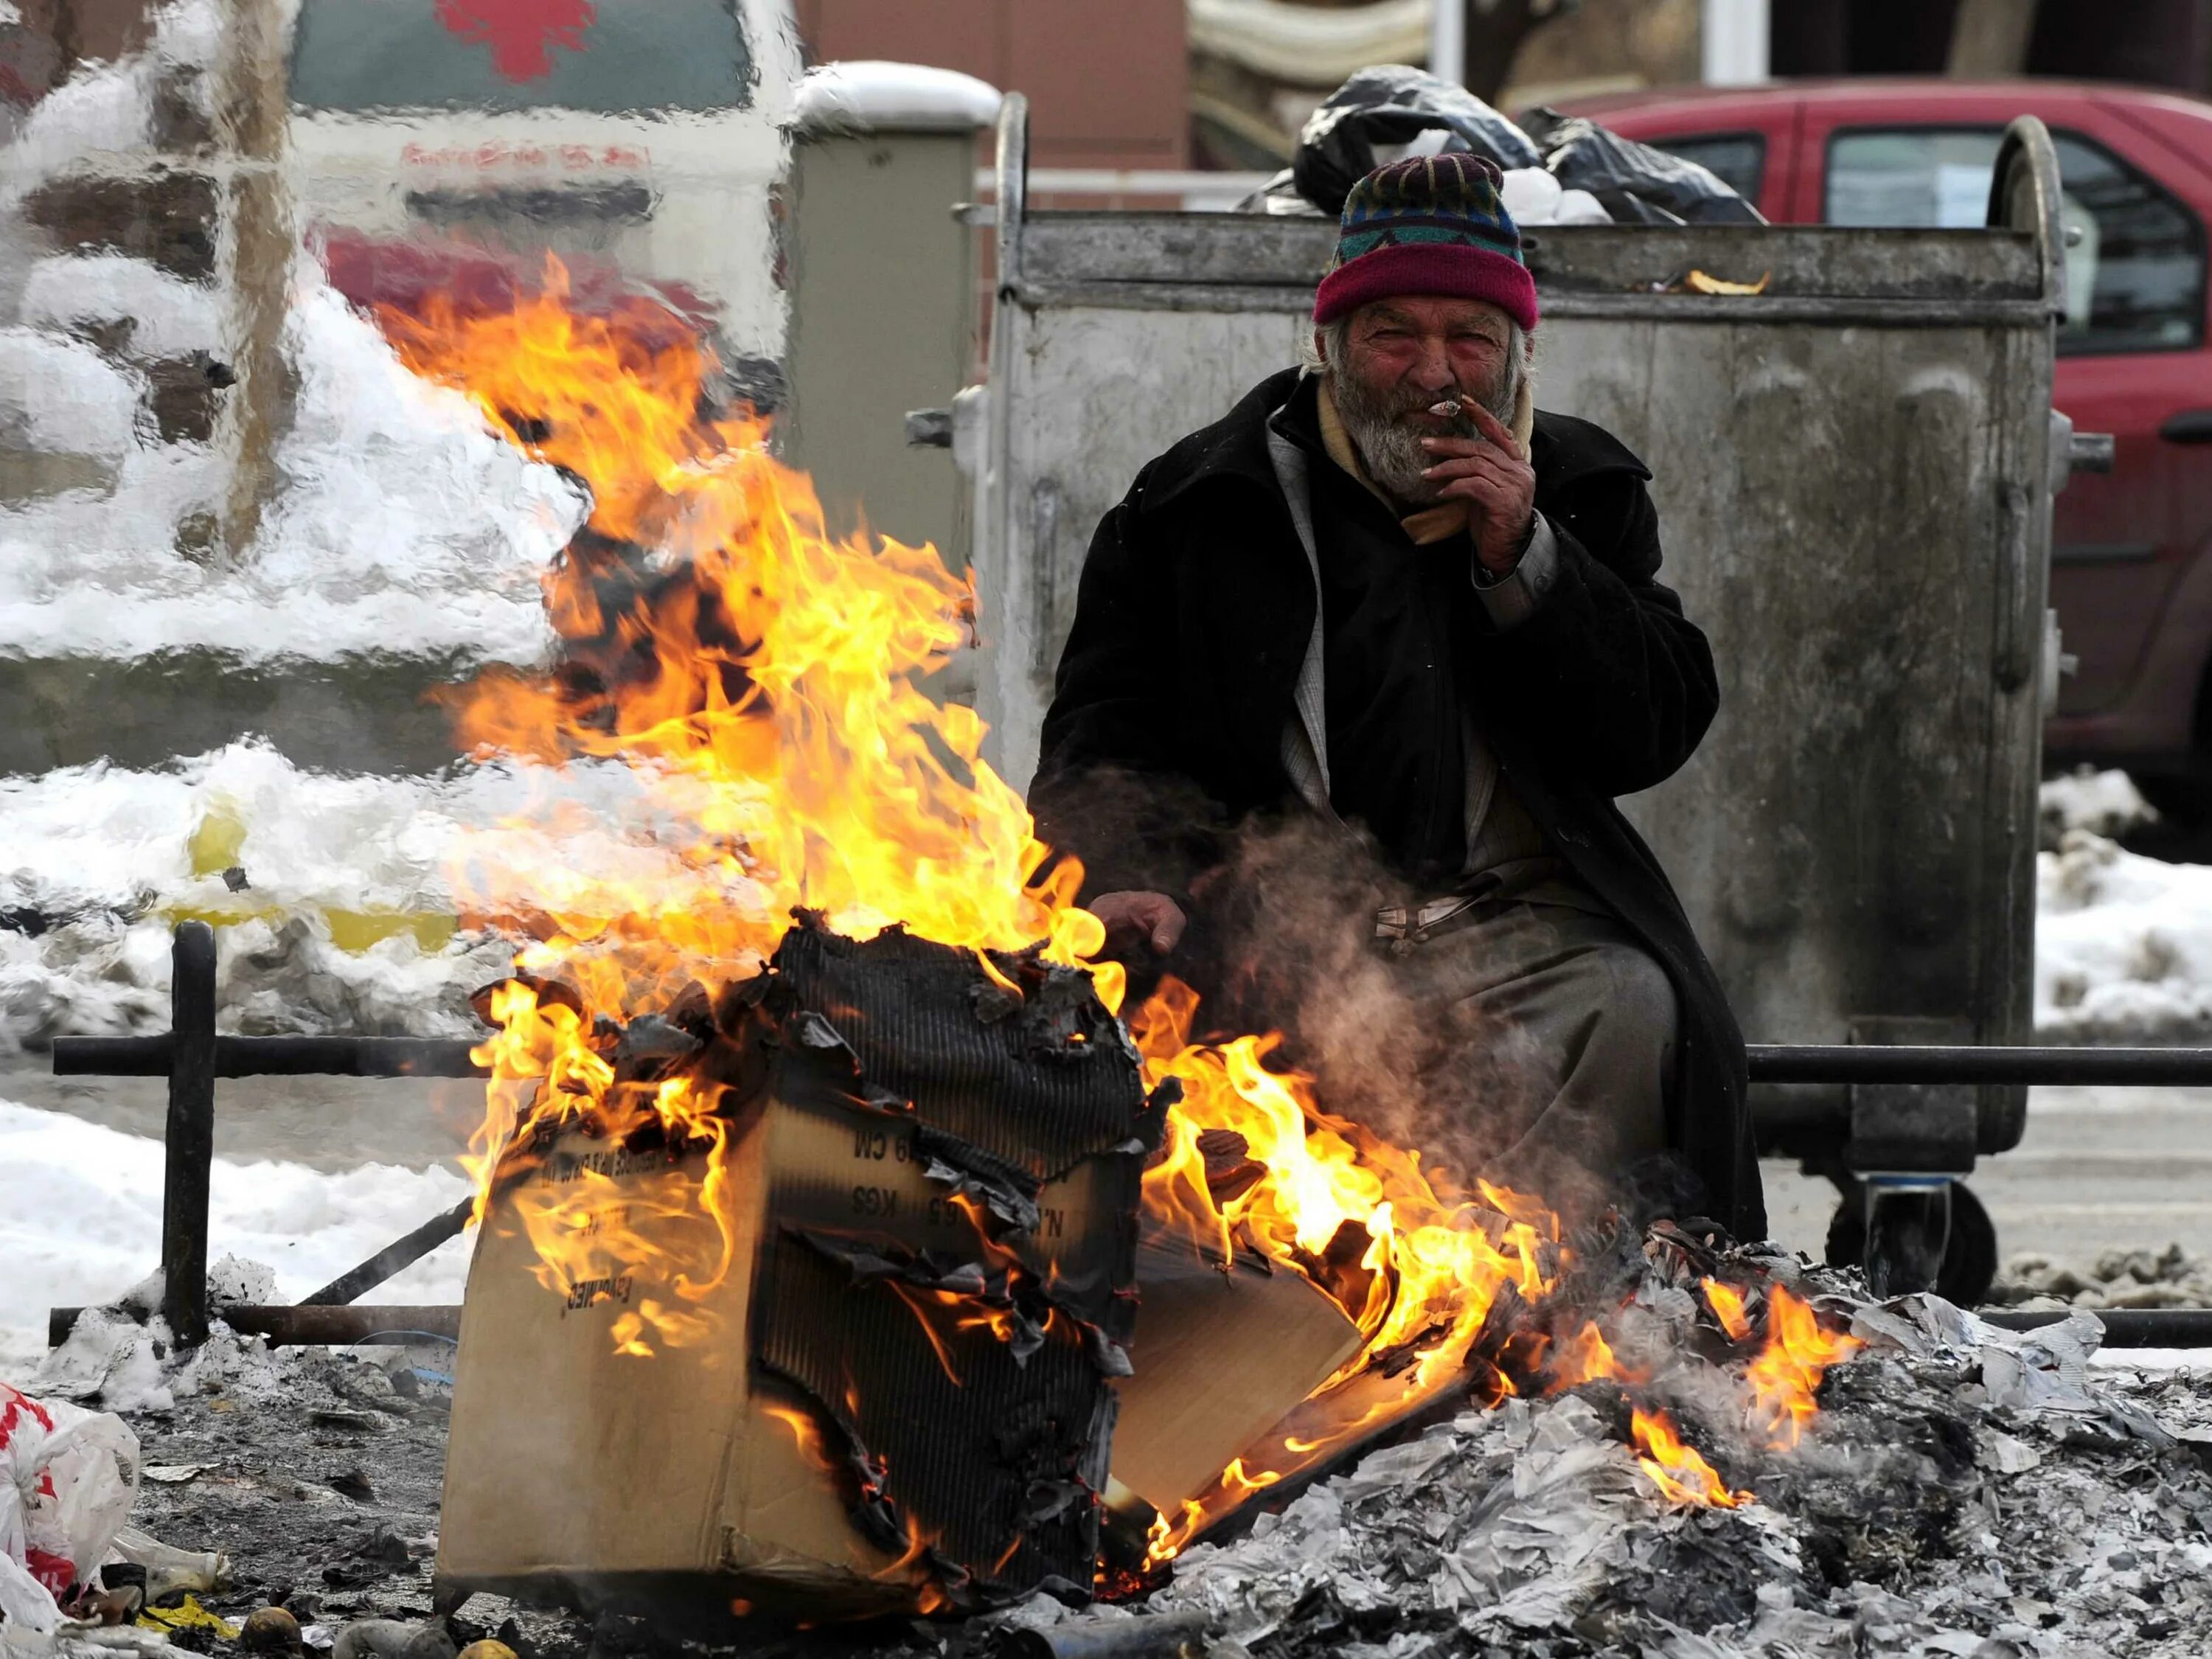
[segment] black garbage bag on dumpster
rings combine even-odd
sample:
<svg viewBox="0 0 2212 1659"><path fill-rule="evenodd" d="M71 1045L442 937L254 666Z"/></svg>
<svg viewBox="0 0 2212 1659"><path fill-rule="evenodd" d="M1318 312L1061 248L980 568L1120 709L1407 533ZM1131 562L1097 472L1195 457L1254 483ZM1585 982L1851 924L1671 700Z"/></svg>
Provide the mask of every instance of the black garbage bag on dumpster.
<svg viewBox="0 0 2212 1659"><path fill-rule="evenodd" d="M1407 65L1378 65L1358 70L1316 108L1303 127L1291 171L1298 195L1324 214L1338 216L1352 185L1379 164L1376 149L1409 144L1430 131L1443 133L1443 150L1480 154L1504 169L1542 167L1545 159L1521 127L1464 88ZM1276 190L1273 182L1262 197Z"/></svg>
<svg viewBox="0 0 2212 1659"><path fill-rule="evenodd" d="M1547 107L1528 112L1528 131L1543 155L1543 162L1563 188L1589 191L1620 223L1765 223L1756 209L1716 174L1700 164L1617 135L1588 118L1565 116Z"/></svg>

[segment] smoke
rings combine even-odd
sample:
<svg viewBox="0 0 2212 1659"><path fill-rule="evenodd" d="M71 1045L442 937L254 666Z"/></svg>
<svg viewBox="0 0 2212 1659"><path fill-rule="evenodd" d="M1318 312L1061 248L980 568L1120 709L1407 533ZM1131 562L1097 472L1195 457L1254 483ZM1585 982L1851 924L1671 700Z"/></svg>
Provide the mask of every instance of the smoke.
<svg viewBox="0 0 2212 1659"><path fill-rule="evenodd" d="M1633 1217L1682 1211L1688 1192L1673 1162L1632 1151L1615 1158L1605 1146L1612 1126L1559 1102L1562 1032L1498 1012L1503 997L1464 995L1465 951L1480 948L1470 934L1446 934L1395 956L1373 936L1376 907L1419 900L1382 866L1370 844L1304 816L1243 830L1229 842L1226 863L1200 883L1202 912L1192 968L1203 997L1199 1023L1210 1034L1280 1030L1285 1042L1274 1064L1310 1073L1322 1109L1358 1122L1389 1141L1419 1151L1440 1191L1484 1178L1542 1200L1571 1229L1615 1206ZM1622 1079L1621 1121L1634 1120L1633 1079ZM1550 906L1524 908L1527 927L1543 930ZM1585 1039L1592 1020L1566 1036L1570 1048Z"/></svg>

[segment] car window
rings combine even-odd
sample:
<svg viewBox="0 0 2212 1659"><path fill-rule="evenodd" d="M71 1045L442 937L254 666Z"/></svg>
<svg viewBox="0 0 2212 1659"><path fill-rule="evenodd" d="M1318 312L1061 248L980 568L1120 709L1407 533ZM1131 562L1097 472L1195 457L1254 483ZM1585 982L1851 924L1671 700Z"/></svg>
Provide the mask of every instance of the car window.
<svg viewBox="0 0 2212 1659"><path fill-rule="evenodd" d="M750 103L755 67L734 0L301 0L289 89L294 103L312 110L474 109L500 112L545 106L605 113L632 110L722 110Z"/></svg>
<svg viewBox="0 0 2212 1659"><path fill-rule="evenodd" d="M2203 228L2196 216L2150 179L2097 143L2077 134L2053 134L2061 173L2068 301L2057 345L2067 355L2192 348L2202 341L2206 258ZM1840 130L1829 142L1824 219L1836 225L1973 227L1984 223L1993 162L2002 135L1996 129Z"/></svg>
<svg viewBox="0 0 2212 1659"><path fill-rule="evenodd" d="M1747 200L1756 204L1762 185L1765 149L1765 137L1753 131L1735 133L1676 137L1646 141L1651 147L1700 164L1712 172Z"/></svg>

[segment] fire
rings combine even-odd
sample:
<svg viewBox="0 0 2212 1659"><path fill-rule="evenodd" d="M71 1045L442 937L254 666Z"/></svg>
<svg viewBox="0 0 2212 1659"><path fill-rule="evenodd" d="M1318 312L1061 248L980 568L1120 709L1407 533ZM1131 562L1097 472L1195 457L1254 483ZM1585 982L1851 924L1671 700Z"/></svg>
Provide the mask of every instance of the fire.
<svg viewBox="0 0 2212 1659"><path fill-rule="evenodd" d="M1632 1433L1641 1468L1670 1502L1693 1506L1734 1509L1753 1500L1750 1492L1732 1492L1704 1456L1684 1442L1663 1413L1649 1413L1639 1407L1632 1410Z"/></svg>
<svg viewBox="0 0 2212 1659"><path fill-rule="evenodd" d="M771 457L761 419L714 409L714 364L691 323L644 295L578 305L556 261L541 289L485 309L443 295L378 319L408 368L467 394L495 431L582 483L590 517L544 584L563 660L550 675L488 675L455 698L460 736L480 757L508 756L547 788L532 811L465 843L452 878L468 921L523 937L517 975L491 997L490 1111L472 1152L481 1191L558 1151L562 1130L666 1151L665 1175L616 1184L596 1173L514 1189L544 1282L572 1298L660 1285L615 1322L617 1348L641 1358L713 1334L696 1307L728 1273L735 1253L719 1085L688 1076L642 1081L620 1073L597 1021L629 1019L755 973L802 906L856 939L895 924L975 955L1003 991L1020 992L985 953L1041 945L1051 962L1085 964L1103 946L1103 927L1074 902L1080 868L1049 856L1018 793L982 761L981 719L928 693L928 680L969 642L974 593L928 547L830 532L810 482ZM1196 1041L1197 994L1170 980L1129 1020L1148 1085L1182 1084L1161 1158L1143 1178L1144 1203L1222 1261L1255 1251L1336 1297L1364 1340L1267 1456L1233 1461L1204 1496L1152 1524L1146 1565L1161 1565L1218 1515L1322 1459L1368 1426L1456 1386L1492 1404L1515 1386L1475 1346L1501 1297L1540 1302L1570 1258L1556 1217L1534 1200L1477 1181L1471 1188L1320 1105L1310 1078L1274 1066L1275 1037ZM1822 1369L1850 1351L1778 1290L1753 1381L1763 1406L1793 1443ZM1675 1502L1740 1503L1662 1416L1633 1418L1643 1467ZM581 868L560 836L595 823L574 785L595 768L618 774L629 792L618 867ZM1009 1335L1004 1312L970 1300L900 1287L950 1376L959 1376L936 1320ZM1553 1386L1629 1375L1593 1322L1553 1352ZM1243 1148L1231 1175L1210 1183L1206 1136ZM1123 971L1109 963L1091 969L1108 1007L1120 1008ZM1709 1280L1707 1299L1734 1335L1741 1301ZM777 1413L811 1454L821 1450L814 1425ZM902 1571L930 1548L909 1531Z"/></svg>
<svg viewBox="0 0 2212 1659"><path fill-rule="evenodd" d="M1756 1412L1773 1448L1785 1450L1797 1446L1806 1421L1816 1414L1815 1394L1827 1369L1856 1353L1864 1343L1846 1333L1825 1331L1810 1305L1778 1284L1768 1291L1767 1343L1745 1373L1757 1396Z"/></svg>
<svg viewBox="0 0 2212 1659"><path fill-rule="evenodd" d="M1726 1335L1734 1342L1743 1342L1751 1335L1751 1328L1741 1295L1732 1287L1708 1276L1700 1282L1708 1304Z"/></svg>
<svg viewBox="0 0 2212 1659"><path fill-rule="evenodd" d="M690 981L715 984L757 967L787 926L794 904L819 909L839 933L866 939L895 921L944 944L1016 950L1045 939L1052 960L1073 963L1097 951L1103 929L1069 902L1079 870L1030 887L1046 855L1019 794L980 760L983 726L971 708L932 701L922 684L968 642L974 596L928 547L829 534L810 481L769 456L765 423L748 414L702 415L714 363L693 331L656 301L632 295L590 315L569 305L564 271L552 261L544 289L504 310L477 312L433 295L419 315L384 308L379 320L410 369L460 389L519 447L582 479L592 495L589 522L546 580L548 607L572 660L545 678L489 676L463 693L458 720L465 744L551 762L618 758L646 788L641 831L675 859L629 881L575 872L551 854L535 814L468 847L459 874L474 915L529 919L538 939L520 967L562 976L593 1012L665 1007Z"/></svg>
<svg viewBox="0 0 2212 1659"><path fill-rule="evenodd" d="M1380 1418L1398 1413L1465 1375L1471 1349L1499 1291L1509 1285L1532 1303L1551 1288L1561 1255L1557 1218L1531 1199L1480 1182L1471 1195L1424 1167L1420 1154L1394 1146L1319 1105L1310 1077L1267 1066L1277 1039L1242 1036L1218 1046L1193 1041L1197 994L1171 977L1128 1021L1150 1085L1175 1078L1184 1088L1162 1158L1145 1175L1145 1200L1150 1212L1178 1224L1224 1261L1242 1244L1309 1276L1335 1295L1366 1339L1360 1352L1309 1402L1324 1427L1281 1443L1285 1456L1261 1480L1238 1465L1153 1543L1152 1556L1164 1560L1217 1515L1242 1503L1252 1487L1301 1470ZM1260 1176L1218 1197L1208 1182L1200 1133L1232 1130ZM1375 1375L1379 1354L1405 1362L1393 1388L1380 1391L1351 1386ZM1510 1382L1492 1369L1489 1400L1510 1393Z"/></svg>
<svg viewBox="0 0 2212 1659"><path fill-rule="evenodd" d="M1566 1389L1593 1380L1614 1379L1634 1382L1643 1380L1639 1375L1625 1370L1595 1322L1586 1322L1578 1333L1556 1350L1549 1367L1549 1378L1554 1386Z"/></svg>
<svg viewBox="0 0 2212 1659"><path fill-rule="evenodd" d="M790 1429L800 1454L817 1472L826 1475L834 1474L836 1468L817 1425L806 1413L790 1407L770 1404L763 1407L763 1414Z"/></svg>
<svg viewBox="0 0 2212 1659"><path fill-rule="evenodd" d="M620 1137L657 1127L670 1145L703 1147L708 1174L664 1212L623 1217L588 1183L528 1223L547 1277L558 1289L672 1265L678 1298L703 1296L728 1258L666 1263L658 1231L678 1210L727 1222L717 1199L726 1151L713 1087L621 1085L592 1039L593 1018L669 1008L689 986L716 986L756 971L802 905L847 935L866 939L893 922L952 945L1017 951L1042 939L1050 960L1073 964L1097 951L1104 930L1072 902L1080 869L1047 862L1020 795L980 759L983 725L970 708L933 701L923 683L968 642L973 593L928 548L829 534L810 482L769 456L765 424L748 413L705 414L714 365L693 327L656 301L633 295L590 312L570 303L565 270L550 260L544 289L491 310L434 295L416 312L382 308L378 321L409 368L463 391L511 441L583 481L590 520L545 581L548 611L568 659L551 676L488 675L459 697L459 734L480 754L505 753L556 766L542 805L465 844L452 880L471 921L528 934L517 969L573 993L573 1009L517 981L494 1000L499 1030L476 1054L494 1073L492 1113L472 1152L485 1190L520 1137L555 1125ZM642 796L628 811L636 867L623 876L580 871L550 834L586 816L561 790L578 763L618 763ZM624 1319L619 1345L636 1353L702 1339L698 1321L665 1307ZM1109 1006L1119 1006L1121 972L1109 964L1095 975Z"/></svg>

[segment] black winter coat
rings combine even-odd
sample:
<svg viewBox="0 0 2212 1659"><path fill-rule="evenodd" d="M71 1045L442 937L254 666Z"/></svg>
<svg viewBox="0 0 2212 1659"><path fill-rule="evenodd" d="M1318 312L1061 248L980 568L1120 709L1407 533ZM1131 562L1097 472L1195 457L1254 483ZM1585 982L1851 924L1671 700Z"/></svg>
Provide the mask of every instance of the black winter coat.
<svg viewBox="0 0 2212 1659"><path fill-rule="evenodd" d="M1098 526L1081 576L1076 618L1060 665L1030 800L1042 840L1085 859L1087 893L1138 888L1180 893L1220 854L1218 830L1246 818L1299 807L1279 755L1319 601L1268 448L1267 422L1297 386L1293 369L1263 380L1226 416L1151 461ZM1764 1237L1765 1216L1747 1107L1743 1040L1718 982L1660 865L1613 799L1658 784L1687 761L1715 714L1718 689L1708 642L1655 576L1662 559L1648 470L1609 434L1588 422L1538 411L1531 442L1536 506L1555 530L1559 576L1535 612L1504 631L1468 605L1457 660L1480 725L1519 796L1576 873L1644 943L1670 976L1682 1012L1669 1139L1704 1188L1705 1211L1742 1237Z"/></svg>

